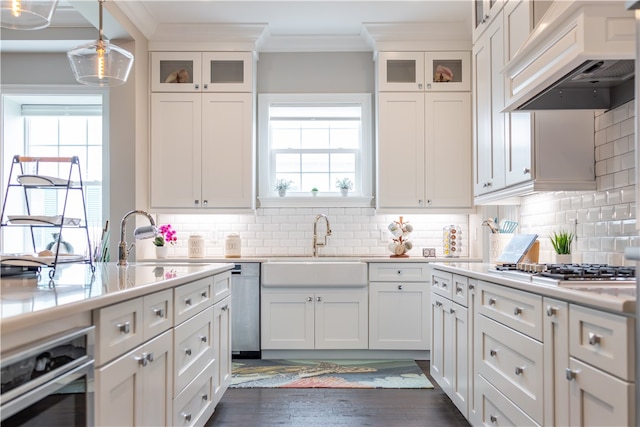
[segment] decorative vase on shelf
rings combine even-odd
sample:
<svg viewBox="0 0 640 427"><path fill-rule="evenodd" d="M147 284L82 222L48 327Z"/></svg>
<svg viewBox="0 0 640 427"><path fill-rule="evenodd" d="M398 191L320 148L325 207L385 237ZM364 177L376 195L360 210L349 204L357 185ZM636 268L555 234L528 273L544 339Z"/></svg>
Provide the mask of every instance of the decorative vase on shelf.
<svg viewBox="0 0 640 427"><path fill-rule="evenodd" d="M155 247L156 251L156 257L160 259L162 259L167 258L168 254L168 247L166 246L157 246Z"/></svg>

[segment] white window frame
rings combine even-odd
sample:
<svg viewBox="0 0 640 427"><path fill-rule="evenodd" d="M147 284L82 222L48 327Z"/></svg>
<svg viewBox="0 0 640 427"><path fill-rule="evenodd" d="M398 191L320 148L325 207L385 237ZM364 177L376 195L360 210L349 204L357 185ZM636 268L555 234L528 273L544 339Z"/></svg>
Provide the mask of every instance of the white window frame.
<svg viewBox="0 0 640 427"><path fill-rule="evenodd" d="M372 136L372 95L368 93L342 93L332 94L258 94L258 151L258 197L261 207L279 206L342 207L372 207L373 173L373 152L374 142ZM360 191L357 196L342 197L338 194L330 196L319 195L313 198L311 194L300 194L278 197L273 188L272 177L269 135L269 105L282 103L290 104L331 103L359 103L362 107L361 125L362 129L362 145L360 150L359 173L359 181Z"/></svg>

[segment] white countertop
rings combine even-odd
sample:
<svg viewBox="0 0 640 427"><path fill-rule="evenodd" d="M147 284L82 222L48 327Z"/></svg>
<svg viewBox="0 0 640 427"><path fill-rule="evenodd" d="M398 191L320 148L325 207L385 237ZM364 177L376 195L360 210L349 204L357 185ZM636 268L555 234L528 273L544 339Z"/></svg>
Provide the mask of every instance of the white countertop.
<svg viewBox="0 0 640 427"><path fill-rule="evenodd" d="M285 261L289 260L294 261L298 260L311 261L329 261L340 260L369 262L412 262L419 263L450 262L467 262L471 263L483 261L480 259L473 258L429 257L405 257L379 256L365 255L341 256L320 256L316 257L306 256L280 256L246 257L231 258L217 257L195 258L181 257L174 257L163 259L144 259L140 261L147 262L170 263L174 262L207 263L229 262L232 263L253 262L264 263L271 261Z"/></svg>
<svg viewBox="0 0 640 427"><path fill-rule="evenodd" d="M152 263L131 263L123 268L114 263L97 263L95 273L91 272L90 266L86 264L72 264L59 266L53 279L49 279L47 270L43 270L41 277L31 276L2 277L0 289L0 327L3 334L44 322L50 322L73 313L90 310L172 287L231 269L234 265L230 263L182 263L162 264Z"/></svg>
<svg viewBox="0 0 640 427"><path fill-rule="evenodd" d="M496 266L492 264L482 263L469 263L462 262L458 263L440 263L435 266L439 269L453 273L462 275L522 290L536 293L542 295L618 313L635 314L636 299L628 296L615 296L588 291L571 289L554 285L549 285L534 283L529 281L519 280L503 276L499 273L488 271Z"/></svg>

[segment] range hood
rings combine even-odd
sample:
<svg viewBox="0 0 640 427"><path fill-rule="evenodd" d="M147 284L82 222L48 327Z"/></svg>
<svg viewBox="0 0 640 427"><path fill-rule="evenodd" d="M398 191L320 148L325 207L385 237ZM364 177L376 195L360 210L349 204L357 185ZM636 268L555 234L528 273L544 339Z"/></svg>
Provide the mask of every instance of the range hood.
<svg viewBox="0 0 640 427"><path fill-rule="evenodd" d="M519 50L504 69L506 86L504 111L531 110L559 110L574 109L607 110L634 99L635 27L634 12L626 10L624 1L588 1L555 1Z"/></svg>

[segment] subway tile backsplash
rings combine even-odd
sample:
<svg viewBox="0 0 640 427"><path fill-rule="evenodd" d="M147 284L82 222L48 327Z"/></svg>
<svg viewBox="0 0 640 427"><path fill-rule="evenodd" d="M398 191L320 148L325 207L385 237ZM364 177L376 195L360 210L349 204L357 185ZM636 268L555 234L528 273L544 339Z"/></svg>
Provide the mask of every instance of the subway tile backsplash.
<svg viewBox="0 0 640 427"><path fill-rule="evenodd" d="M540 260L544 262L552 262L553 253L548 234L563 229L576 232L577 237L573 249L573 262L596 263L606 263L616 265L624 264L624 249L628 246L636 246L640 244L636 227L635 207L637 194L635 186L634 117L634 101L598 115L595 120L595 147L597 188L595 192L563 192L541 193L524 197L519 210L521 233L539 233L541 246ZM576 220L576 225L571 224L571 220Z"/></svg>

